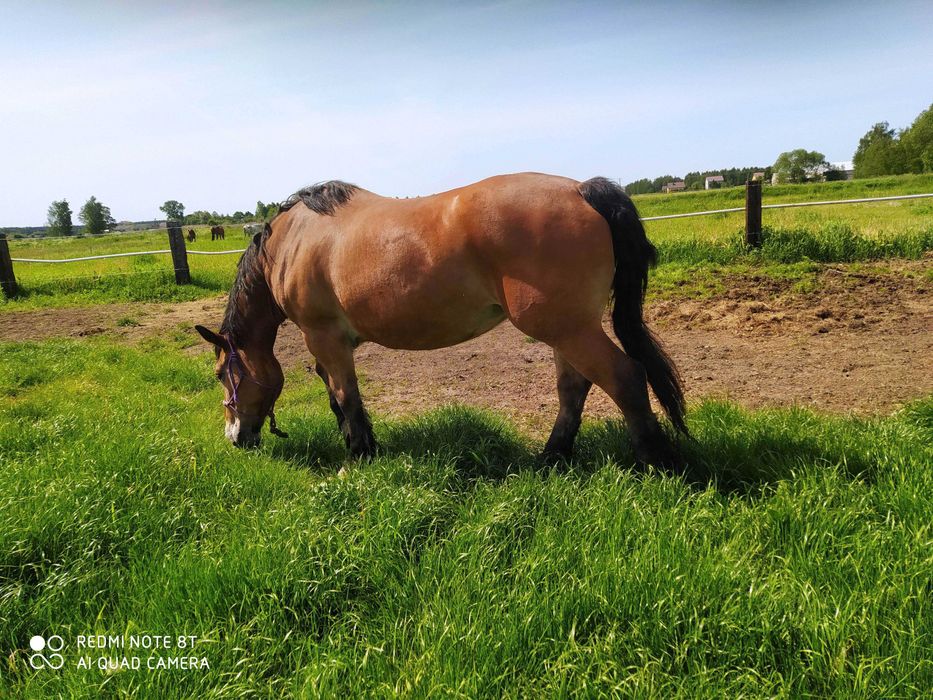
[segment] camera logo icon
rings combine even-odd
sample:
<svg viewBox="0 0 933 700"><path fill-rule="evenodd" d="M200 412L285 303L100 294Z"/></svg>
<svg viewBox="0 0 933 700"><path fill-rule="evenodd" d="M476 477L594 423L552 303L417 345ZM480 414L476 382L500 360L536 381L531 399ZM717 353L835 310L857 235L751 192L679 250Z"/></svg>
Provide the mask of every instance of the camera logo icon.
<svg viewBox="0 0 933 700"><path fill-rule="evenodd" d="M29 656L29 663L33 669L50 668L54 670L60 669L64 664L64 657L59 652L64 648L64 642L61 636L55 635L50 636L47 640L40 635L35 635L30 640L29 644L34 653ZM44 651L51 652L46 655Z"/></svg>

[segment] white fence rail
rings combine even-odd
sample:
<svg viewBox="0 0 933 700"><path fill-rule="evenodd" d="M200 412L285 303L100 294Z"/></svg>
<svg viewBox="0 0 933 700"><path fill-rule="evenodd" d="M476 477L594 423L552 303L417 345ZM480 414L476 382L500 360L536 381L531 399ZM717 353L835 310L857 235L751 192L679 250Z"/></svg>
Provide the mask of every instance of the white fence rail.
<svg viewBox="0 0 933 700"><path fill-rule="evenodd" d="M169 254L172 252L169 248L163 250L143 251L139 251L70 258L53 259L35 258L21 258L11 257L11 262L34 263L65 263L124 257L161 254ZM243 253L247 249L233 249L221 251L199 251L187 250L186 255L216 255L239 254Z"/></svg>
<svg viewBox="0 0 933 700"><path fill-rule="evenodd" d="M933 193L918 194L839 200L833 200L795 203L783 203L766 205L762 204L760 209L772 209L832 205L904 200L933 197ZM746 211L746 207L737 207L724 209L666 215L645 217L641 217L641 221L650 221L682 218L740 212Z"/></svg>

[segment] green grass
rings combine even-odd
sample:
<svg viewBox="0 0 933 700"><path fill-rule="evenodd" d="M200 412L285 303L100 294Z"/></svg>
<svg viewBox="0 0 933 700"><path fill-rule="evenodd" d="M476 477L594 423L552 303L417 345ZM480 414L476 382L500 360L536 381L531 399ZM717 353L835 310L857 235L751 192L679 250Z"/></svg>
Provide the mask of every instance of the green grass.
<svg viewBox="0 0 933 700"><path fill-rule="evenodd" d="M192 278L192 285L175 285L171 255L161 254L60 264L14 263L14 269L21 291L20 296L12 301L0 300L0 311L115 302L168 302L187 301L215 295L228 290L233 281L238 255L204 256L190 255L188 260ZM99 236L45 240L40 238L15 240L9 242L11 257L60 259L125 252L168 249L167 235L164 230ZM189 250L217 251L243 249L249 241L242 235L242 227L227 227L226 240L211 242L209 228L196 227L197 241L185 244Z"/></svg>
<svg viewBox="0 0 933 700"><path fill-rule="evenodd" d="M791 263L810 261L834 263L899 257L916 259L933 249L933 199L764 211L765 234L762 249L750 252L744 247L743 214L739 213L645 223L649 235L659 248L662 264L699 265ZM175 286L169 255L159 255L55 265L16 263L14 268L23 293L11 302L0 297L0 312L52 306L70 306L111 302L144 301L168 302L194 300L227 291L234 277L237 256L189 256L193 285ZM764 203L837 199L933 192L933 175L910 175L854 181L793 186L764 187ZM168 247L164 231L68 240L15 240L10 243L12 257L72 257ZM744 187L709 191L635 197L642 216L648 216L744 206ZM229 227L226 241L210 242L207 229L198 228L198 241L189 247L193 250L221 250L245 247L246 241L239 228Z"/></svg>
<svg viewBox="0 0 933 700"><path fill-rule="evenodd" d="M835 182L772 186L766 183L763 187L763 203L768 204L847 199L928 193L933 192L933 174L882 177ZM705 191L694 191L670 194L653 194L637 195L633 197L642 216L652 216L739 207L744 207L745 197L745 188L741 186ZM891 208L898 205L889 203L849 205L861 207L878 206ZM795 211L809 212L820 211L820 209L804 209ZM775 210L782 212L792 212L796 210Z"/></svg>
<svg viewBox="0 0 933 700"><path fill-rule="evenodd" d="M760 248L750 249L744 244L744 231L738 230L713 242L699 238L655 239L660 264L714 264L795 263L808 261L830 263L845 263L892 258L918 259L933 248L933 218L930 226L924 230L908 229L900 233L880 236L868 236L858 233L848 224L837 222L814 230L806 229L791 230L764 228Z"/></svg>
<svg viewBox="0 0 933 700"><path fill-rule="evenodd" d="M719 402L695 406L690 413L692 482L633 470L630 446L617 422L586 424L575 464L552 469L535 465L533 445L496 415L459 408L444 408L409 420L375 420L384 455L335 478L346 457L321 387L301 373L291 375L277 414L290 439L267 439L257 452L238 452L222 440L218 389L210 373L211 353L192 357L164 340L133 348L92 340L2 345L0 354L0 697L491 697L634 695L646 697L919 697L933 688L931 581L933 566L933 399L914 403L891 417L865 420L823 416L797 409L749 413ZM78 671L75 636L127 632L198 635L196 654L209 658L209 672ZM61 671L33 671L25 664L28 639L35 633L65 637L67 666Z"/></svg>
<svg viewBox="0 0 933 700"><path fill-rule="evenodd" d="M744 212L702 217L645 222L649 237L659 248L661 261L688 264L743 262L755 261L793 263L808 260L833 263L896 257L917 258L933 248L933 199L902 201L794 209L764 210L763 216L764 235L762 249L749 253L744 246ZM805 185L765 186L762 200L767 204L910 194L933 192L933 174L892 177ZM634 198L641 215L646 217L744 206L744 187L664 195L642 195Z"/></svg>

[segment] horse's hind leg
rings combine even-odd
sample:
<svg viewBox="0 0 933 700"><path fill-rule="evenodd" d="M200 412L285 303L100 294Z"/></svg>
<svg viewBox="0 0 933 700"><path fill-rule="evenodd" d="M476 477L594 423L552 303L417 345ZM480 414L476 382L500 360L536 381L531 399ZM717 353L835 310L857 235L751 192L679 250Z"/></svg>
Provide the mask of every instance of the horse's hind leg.
<svg viewBox="0 0 933 700"><path fill-rule="evenodd" d="M332 402L332 409L335 403L344 418L343 422L338 421L348 449L351 455L356 458L374 456L376 449L376 443L369 418L363 406L358 384L353 357L353 348L343 332L335 327L312 328L304 334L307 347L324 370Z"/></svg>
<svg viewBox="0 0 933 700"><path fill-rule="evenodd" d="M646 374L641 364L627 355L613 343L599 326L580 332L566 335L553 344L556 350L585 377L602 388L621 409L631 436L636 456L640 461L664 468L680 469L682 465L681 459L675 447L661 428L651 408L648 393Z"/></svg>
<svg viewBox="0 0 933 700"><path fill-rule="evenodd" d="M544 450L545 457L567 458L571 455L575 438L580 426L583 407L592 383L572 366L558 351L554 349L554 359L557 372L557 386L559 401L559 413Z"/></svg>

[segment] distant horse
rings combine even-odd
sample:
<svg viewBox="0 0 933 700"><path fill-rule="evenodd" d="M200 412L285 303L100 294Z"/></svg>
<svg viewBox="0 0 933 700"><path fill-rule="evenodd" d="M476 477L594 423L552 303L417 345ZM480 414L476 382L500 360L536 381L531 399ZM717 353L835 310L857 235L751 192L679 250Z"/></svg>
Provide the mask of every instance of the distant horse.
<svg viewBox="0 0 933 700"><path fill-rule="evenodd" d="M263 231L265 225L261 223L248 223L244 224L243 231L245 236L252 236Z"/></svg>
<svg viewBox="0 0 933 700"><path fill-rule="evenodd" d="M677 449L650 409L649 384L676 429L686 434L684 397L678 372L642 319L642 309L649 268L657 257L631 200L618 185L601 177L582 182L541 174L502 175L433 196L403 200L384 197L335 180L300 190L285 202L279 215L256 236L241 258L219 334L199 325L196 330L216 348L216 374L224 389L226 437L237 446L257 445L265 417L278 435L273 408L285 381L273 349L279 325L287 319L298 325L330 395L330 404L352 456L371 456L377 445L359 393L353 355L356 347L367 340L392 348L418 350L451 346L483 334L507 319L525 334L553 347L560 409L544 451L549 457L570 455L587 395L594 382L621 408L638 460L673 469L683 466ZM611 294L613 327L625 353L603 331L601 317Z"/></svg>
<svg viewBox="0 0 933 700"><path fill-rule="evenodd" d="M224 226L216 225L211 227L210 231L211 233L211 240L225 240L225 233Z"/></svg>
<svg viewBox="0 0 933 700"><path fill-rule="evenodd" d="M188 242L194 242L196 239L196 233L194 229L189 229L187 233L187 238Z"/></svg>

